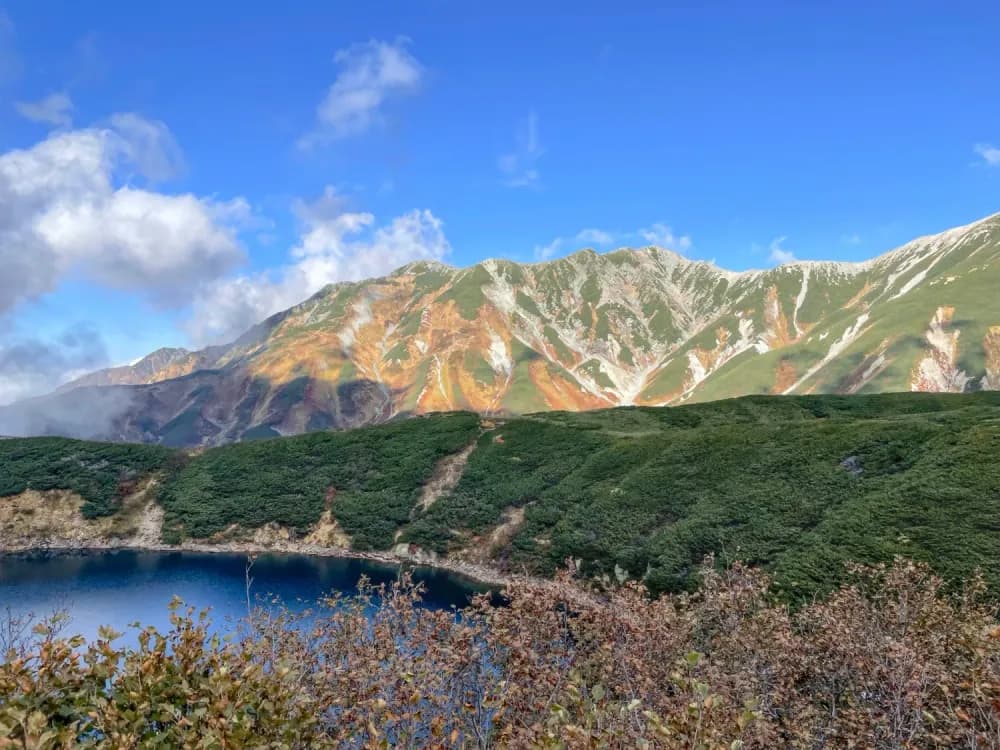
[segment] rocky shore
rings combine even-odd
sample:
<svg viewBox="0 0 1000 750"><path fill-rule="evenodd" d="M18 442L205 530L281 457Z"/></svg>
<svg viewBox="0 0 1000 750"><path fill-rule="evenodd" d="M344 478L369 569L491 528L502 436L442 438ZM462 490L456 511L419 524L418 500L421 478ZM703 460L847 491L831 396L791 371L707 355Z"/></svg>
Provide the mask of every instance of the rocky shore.
<svg viewBox="0 0 1000 750"><path fill-rule="evenodd" d="M349 539L326 513L309 533L297 538L286 528L271 523L254 530L233 527L211 539L170 544L162 543L163 510L151 497L152 482L125 500L122 510L113 516L86 520L80 511L84 500L77 495L63 490L31 491L4 498L0 506L0 555L28 555L50 553L81 553L117 550L246 554L251 555L273 553L363 559L395 566L433 567L490 587L505 586L523 578L481 563L444 558L413 545L398 544L388 551L369 552L351 550Z"/></svg>
<svg viewBox="0 0 1000 750"><path fill-rule="evenodd" d="M83 554L117 550L130 551L221 553L252 555L265 554L290 554L367 560L395 566L426 567L445 571L479 584L495 587L508 586L520 578L484 565L426 556L416 551L412 554L399 554L395 552L367 552L295 542L268 544L246 542L204 543L188 542L172 545L155 542L138 542L134 539L108 539L100 540L91 538L78 541L59 539L39 539L32 542L21 540L15 545L0 539L0 556L29 556L49 553L53 554L76 553Z"/></svg>

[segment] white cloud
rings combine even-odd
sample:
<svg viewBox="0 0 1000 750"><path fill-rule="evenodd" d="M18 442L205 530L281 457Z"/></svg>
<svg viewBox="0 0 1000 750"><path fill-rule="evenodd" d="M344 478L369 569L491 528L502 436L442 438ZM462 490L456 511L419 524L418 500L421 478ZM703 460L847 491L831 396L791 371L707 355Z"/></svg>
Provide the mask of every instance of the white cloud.
<svg viewBox="0 0 1000 750"><path fill-rule="evenodd" d="M687 251L693 246L689 235L676 235L669 226L662 223L655 223L650 227L631 232L615 232L594 228L585 228L570 237L558 236L546 245L535 245L534 250L535 261L544 261L552 259L565 249L577 249L583 246L608 247L616 243L625 244L641 242L678 251Z"/></svg>
<svg viewBox="0 0 1000 750"><path fill-rule="evenodd" d="M795 263L797 259L793 252L781 247L788 238L784 236L773 239L769 246L769 260L776 264Z"/></svg>
<svg viewBox="0 0 1000 750"><path fill-rule="evenodd" d="M110 287L145 291L159 303L169 305L183 303L190 291L189 286L222 275L243 257L230 228L216 221L216 217L231 211L228 207L218 209L211 203L191 195L170 196L126 187L115 191L98 204L77 203L52 209L38 222L37 231L42 238L63 257L84 259L89 277Z"/></svg>
<svg viewBox="0 0 1000 750"><path fill-rule="evenodd" d="M646 242L652 245L681 252L689 250L693 244L689 235L676 235L670 227L663 223L654 223L651 227L640 229L638 235Z"/></svg>
<svg viewBox="0 0 1000 750"><path fill-rule="evenodd" d="M181 150L164 122L150 120L132 113L120 113L112 116L110 120L111 126L120 137L128 163L134 165L142 176L152 181L165 181L177 176L185 169Z"/></svg>
<svg viewBox="0 0 1000 750"><path fill-rule="evenodd" d="M69 96L63 92L55 92L35 102L17 102L13 105L19 114L29 120L48 124L60 127L70 127L72 120L73 104Z"/></svg>
<svg viewBox="0 0 1000 750"><path fill-rule="evenodd" d="M988 166L1000 166L1000 147L996 147L990 144L977 144L973 149L985 162Z"/></svg>
<svg viewBox="0 0 1000 750"><path fill-rule="evenodd" d="M545 245L536 245L534 249L534 256L536 261L546 261L551 259L561 250L565 240L561 237L557 237L549 243Z"/></svg>
<svg viewBox="0 0 1000 750"><path fill-rule="evenodd" d="M299 241L289 252L289 263L276 271L218 281L205 287L195 302L192 316L187 327L190 335L199 344L230 341L250 327L271 315L301 302L327 284L382 276L410 262L421 260L442 261L452 250L444 234L442 221L427 210L414 210L397 217L386 225L378 226L371 213L345 211L343 201L329 186L319 199L310 203L299 201L293 206L303 226Z"/></svg>
<svg viewBox="0 0 1000 750"><path fill-rule="evenodd" d="M612 233L602 230L594 228L587 228L578 232L575 238L578 242L589 243L595 245L610 245L616 240Z"/></svg>
<svg viewBox="0 0 1000 750"><path fill-rule="evenodd" d="M30 148L0 153L0 298L0 315L24 301L49 293L67 276L83 277L119 289L137 291L158 304L181 303L192 285L217 277L244 258L234 225L247 211L244 201L220 203L189 194L169 195L121 183L124 176L163 178L174 167L173 142L164 126L131 115L114 117L108 127L74 130L54 134Z"/></svg>
<svg viewBox="0 0 1000 750"><path fill-rule="evenodd" d="M340 72L317 108L317 127L300 141L300 146L309 147L364 132L379 120L384 103L392 95L412 93L418 89L423 75L422 65L406 50L406 40L401 39L391 43L374 40L338 51L334 60L340 67Z"/></svg>
<svg viewBox="0 0 1000 750"><path fill-rule="evenodd" d="M48 392L82 371L90 371L108 364L108 355L103 341L97 331L90 325L80 325L67 329L53 341L45 341L35 338L19 339L9 342L0 342L0 405Z"/></svg>
<svg viewBox="0 0 1000 750"><path fill-rule="evenodd" d="M519 125L516 133L514 150L499 157L498 166L505 185L512 187L537 187L540 181L540 173L536 164L544 152L539 140L537 115L532 111Z"/></svg>
<svg viewBox="0 0 1000 750"><path fill-rule="evenodd" d="M851 234L846 234L841 237L841 242L846 245L856 246L862 244L862 239L860 235L856 233Z"/></svg>

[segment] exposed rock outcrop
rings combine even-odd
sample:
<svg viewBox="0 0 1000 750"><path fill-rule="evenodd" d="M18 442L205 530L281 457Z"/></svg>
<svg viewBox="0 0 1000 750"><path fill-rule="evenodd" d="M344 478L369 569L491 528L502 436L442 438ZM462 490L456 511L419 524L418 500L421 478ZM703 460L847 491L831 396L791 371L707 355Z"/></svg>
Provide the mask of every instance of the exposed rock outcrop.
<svg viewBox="0 0 1000 750"><path fill-rule="evenodd" d="M462 409L488 414L590 409L620 405L665 405L759 393L845 393L911 389L946 391L998 386L996 334L981 335L1000 324L1000 219L999 215L912 242L864 263L795 262L767 270L733 272L659 248L622 249L600 255L589 249L547 263L525 264L492 259L463 270L428 261L410 264L383 278L329 286L302 303L264 321L232 344L195 352L162 349L134 365L89 375L51 396L0 408L0 434L55 434L193 446L384 422L403 415Z"/></svg>

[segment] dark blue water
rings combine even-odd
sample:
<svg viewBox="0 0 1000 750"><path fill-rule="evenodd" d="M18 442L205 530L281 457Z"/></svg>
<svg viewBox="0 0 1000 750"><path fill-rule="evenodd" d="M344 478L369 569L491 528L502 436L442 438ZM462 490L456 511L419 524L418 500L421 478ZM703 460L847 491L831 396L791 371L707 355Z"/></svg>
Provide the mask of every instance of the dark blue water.
<svg viewBox="0 0 1000 750"><path fill-rule="evenodd" d="M0 556L0 617L9 606L14 614L43 616L66 608L72 618L67 631L94 638L100 625L110 625L122 633L135 621L165 629L169 623L168 604L175 595L198 609L211 607L211 619L218 630L225 631L234 620L246 616L246 556L236 554L119 551L20 558ZM303 609L314 604L318 598L333 591L353 593L362 574L377 584L397 579L399 568L364 560L285 555L258 556L251 570L253 598L277 595L290 609ZM483 590L466 580L440 570L415 568L413 577L426 585L425 603L436 607L465 606L473 593Z"/></svg>

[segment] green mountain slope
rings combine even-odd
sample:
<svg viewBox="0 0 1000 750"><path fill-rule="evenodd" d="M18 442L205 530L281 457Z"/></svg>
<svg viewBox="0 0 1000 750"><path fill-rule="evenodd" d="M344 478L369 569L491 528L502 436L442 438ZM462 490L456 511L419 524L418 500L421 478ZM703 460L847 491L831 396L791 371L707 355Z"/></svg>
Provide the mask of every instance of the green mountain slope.
<svg viewBox="0 0 1000 750"><path fill-rule="evenodd" d="M0 474L9 478L0 489L3 494L61 486L82 494L95 514L116 513L116 494L105 489L137 469L158 474L164 539L224 541L269 538L489 563L507 569L549 574L567 558L577 558L586 574L641 578L655 590L687 589L703 556L713 552L723 561L739 559L773 570L783 591L795 599L829 587L841 579L844 561L876 562L898 554L929 562L947 577L963 577L979 566L994 587L1000 584L1000 525L1000 392L959 395L911 394L848 396L750 397L670 408L628 407L582 413L550 412L498 421L461 413L400 421L389 425L223 446L195 454L44 439L0 440Z"/></svg>
<svg viewBox="0 0 1000 750"><path fill-rule="evenodd" d="M506 415L548 410L580 411L622 405L672 405L752 394L866 393L906 391L969 392L1000 386L1000 214L908 244L865 263L798 262L763 271L731 272L657 248L624 249L600 255L589 249L555 261L525 265L493 259L463 270L433 263L414 263L384 278L330 286L303 303L263 322L231 345L194 352L161 349L135 365L92 374L45 398L0 409L0 434L56 434L181 445L214 445L248 438L386 422L403 415L459 410Z"/></svg>

